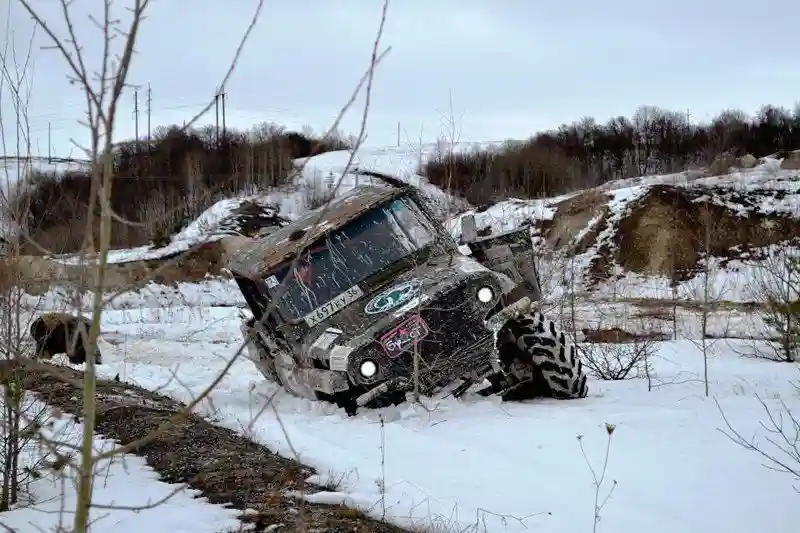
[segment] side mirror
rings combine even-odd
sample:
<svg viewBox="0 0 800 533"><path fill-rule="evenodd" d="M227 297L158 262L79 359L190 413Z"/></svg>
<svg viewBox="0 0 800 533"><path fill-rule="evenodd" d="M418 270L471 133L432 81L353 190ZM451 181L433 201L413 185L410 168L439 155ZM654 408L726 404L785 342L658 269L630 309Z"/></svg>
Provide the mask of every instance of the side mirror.
<svg viewBox="0 0 800 533"><path fill-rule="evenodd" d="M478 237L477 228L474 214L463 215L461 219L461 238L464 243L468 243L476 241Z"/></svg>

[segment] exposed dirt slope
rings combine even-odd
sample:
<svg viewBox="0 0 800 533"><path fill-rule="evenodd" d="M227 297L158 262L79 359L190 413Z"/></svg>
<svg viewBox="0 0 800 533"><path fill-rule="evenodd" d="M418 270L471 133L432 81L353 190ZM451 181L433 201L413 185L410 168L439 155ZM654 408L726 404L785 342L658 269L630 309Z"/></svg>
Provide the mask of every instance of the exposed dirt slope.
<svg viewBox="0 0 800 533"><path fill-rule="evenodd" d="M613 239L616 263L627 270L644 274L653 274L683 278L689 277L696 269L698 260L706 253L728 259L738 258L762 247L784 243L800 237L800 219L776 212L762 212L758 208L763 198L768 197L780 201L787 191L779 190L763 190L740 194L733 190L720 187L688 188L661 185L650 188L645 195L630 206L630 211L620 222ZM728 199L724 204L714 199Z"/></svg>
<svg viewBox="0 0 800 533"><path fill-rule="evenodd" d="M239 242L242 237L229 237L222 240L202 244L189 251L155 260L135 261L108 265L105 277L105 286L107 291L132 290L139 284L151 281L161 284L202 281L207 275L219 276L226 257L233 247L233 241ZM84 287L90 289L95 285L95 267L91 265L62 263L43 256L20 256L13 258L0 258L0 291L7 289L11 285L22 285L27 293L34 295L43 294L54 284L64 284L73 287Z"/></svg>
<svg viewBox="0 0 800 533"><path fill-rule="evenodd" d="M611 194L590 190L554 205L555 213L551 219L538 221L535 226L548 243L557 248L568 246L573 253L591 255L589 266L590 278L595 281L609 277L616 264L627 271L648 275L666 276L676 280L690 278L697 270L698 262L705 253L725 259L742 258L762 247L789 242L800 239L800 219L787 212L768 207L786 201L790 193L783 189L753 188L745 191L723 186L703 186L691 187L657 184L643 188L627 202L619 202L611 209Z"/></svg>

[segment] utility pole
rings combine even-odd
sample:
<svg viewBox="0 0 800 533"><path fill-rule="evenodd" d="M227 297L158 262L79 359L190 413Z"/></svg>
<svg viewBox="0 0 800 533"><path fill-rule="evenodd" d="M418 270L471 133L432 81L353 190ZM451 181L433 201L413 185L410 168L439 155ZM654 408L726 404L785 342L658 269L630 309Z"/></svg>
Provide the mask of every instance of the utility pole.
<svg viewBox="0 0 800 533"><path fill-rule="evenodd" d="M222 105L221 109L222 115L222 131L223 139L227 139L226 118L225 107L226 97L226 93L222 91L221 95Z"/></svg>
<svg viewBox="0 0 800 533"><path fill-rule="evenodd" d="M48 164L52 164L52 150L51 129L51 123L52 122L48 121L48 132L47 136L48 142Z"/></svg>
<svg viewBox="0 0 800 533"><path fill-rule="evenodd" d="M219 103L219 96L221 95L217 91L214 98L215 108L215 125L216 143L219 147L220 136L219 131L219 120L220 116Z"/></svg>
<svg viewBox="0 0 800 533"><path fill-rule="evenodd" d="M147 98L146 102L147 106L147 139L149 144L151 137L151 123L152 101L152 92L150 82L148 82L147 94Z"/></svg>
<svg viewBox="0 0 800 533"><path fill-rule="evenodd" d="M138 149L139 133L139 119L138 96L138 87L134 89L134 113L133 111L134 116L135 126L135 140Z"/></svg>

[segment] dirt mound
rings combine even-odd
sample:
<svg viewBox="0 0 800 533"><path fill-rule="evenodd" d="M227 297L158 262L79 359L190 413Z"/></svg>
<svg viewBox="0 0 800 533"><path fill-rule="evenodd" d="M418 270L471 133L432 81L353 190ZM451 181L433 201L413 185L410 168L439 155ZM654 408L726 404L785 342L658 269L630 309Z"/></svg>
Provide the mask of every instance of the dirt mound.
<svg viewBox="0 0 800 533"><path fill-rule="evenodd" d="M275 454L270 450L231 431L214 425L193 413L168 424L185 406L159 394L117 381L97 380L97 431L105 437L124 443L132 442L154 433L163 423L168 428L151 442L133 450L158 472L162 481L169 483L185 483L197 490L212 503L227 505L238 510L252 509L256 512L244 514L239 518L254 525L256 531L351 531L385 533L403 533L401 528L364 516L360 511L340 505L300 504L296 499L286 496L287 491L303 491L310 494L327 489L304 482L306 478L316 472L311 468ZM57 378L48 369L50 365L19 369L25 389L37 392L44 402L66 413L79 415L82 402L82 389ZM60 367L57 371L80 383L83 378L82 372Z"/></svg>
<svg viewBox="0 0 800 533"><path fill-rule="evenodd" d="M772 188L741 190L720 186L695 186L653 185L620 210L612 211L609 207L610 194L597 189L589 190L550 206L556 210L552 219L535 221L534 228L551 249L566 249L572 254L593 253L589 265L589 280L595 282L609 278L615 265L640 274L665 276L675 280L688 279L698 271L698 262L707 251L713 256L727 260L751 256L758 249L766 246L800 240L800 219L781 212L767 212L763 206L780 205L790 193L785 190Z"/></svg>
<svg viewBox="0 0 800 533"><path fill-rule="evenodd" d="M766 197L778 202L786 196L786 191L771 189L740 191L719 187L690 188L667 185L656 185L628 206L628 212L622 217L613 233L612 246L606 247L604 252L614 257L600 258L593 263L592 273L598 278L608 277L609 273L604 266L614 262L626 270L648 275L668 276L675 280L690 278L697 270L698 260L707 252L713 256L725 259L739 258L756 249L771 245L789 242L800 237L800 219L776 212L767 213L760 210Z"/></svg>
<svg viewBox="0 0 800 533"><path fill-rule="evenodd" d="M785 157L780 166L781 169L788 170L796 170L800 169L800 150L791 152Z"/></svg>
<svg viewBox="0 0 800 533"><path fill-rule="evenodd" d="M640 341L661 341L670 340L671 336L657 331L650 331L643 333L632 333L617 327L603 328L598 329L584 328L580 331L584 334L584 342L591 343L600 343L615 344L630 343Z"/></svg>
<svg viewBox="0 0 800 533"><path fill-rule="evenodd" d="M194 282L203 280L208 275L214 276L219 275L231 246L224 240L202 244L188 251L155 260L135 261L108 265L105 277L105 286L107 291L121 291L150 280L160 284L171 284L179 282ZM14 258L0 258L0 292L11 286L22 286L27 293L34 295L43 294L54 284L90 288L95 285L95 268L91 265L62 263L43 256L21 256Z"/></svg>
<svg viewBox="0 0 800 533"><path fill-rule="evenodd" d="M610 197L599 190L590 190L576 195L550 206L557 210L552 220L538 220L535 227L551 248L559 248L572 245L572 253L585 253L596 239L599 229L603 226L608 214L608 204Z"/></svg>
<svg viewBox="0 0 800 533"><path fill-rule="evenodd" d="M717 176L729 173L731 169L747 169L752 168L759 162L752 154L748 153L741 157L736 157L729 153L724 153L716 156L705 170L704 174L707 176Z"/></svg>

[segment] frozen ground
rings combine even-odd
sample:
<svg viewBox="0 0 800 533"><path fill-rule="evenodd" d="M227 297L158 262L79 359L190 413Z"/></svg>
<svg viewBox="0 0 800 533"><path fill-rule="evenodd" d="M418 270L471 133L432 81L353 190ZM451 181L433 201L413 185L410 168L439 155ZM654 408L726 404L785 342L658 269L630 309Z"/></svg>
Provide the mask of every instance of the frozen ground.
<svg viewBox="0 0 800 533"><path fill-rule="evenodd" d="M763 327L756 316L734 309L712 314L710 332L728 337L713 343L709 368L711 397L703 396L703 361L695 341L700 333L696 315L678 308L678 340L653 344L652 392L644 379L616 382L592 381L590 397L582 401L503 404L485 399L458 402L447 399L428 403L426 408L408 406L364 413L349 419L341 410L287 396L265 382L250 363L239 360L202 408L214 420L292 457L294 450L323 476L342 481L337 493L317 495L329 502L344 501L402 523L449 525L455 531L476 523L487 531L588 532L592 526L595 490L577 438L578 434L594 467L602 462L606 441L605 423L615 424L606 482L619 483L601 512L600 532L639 533L646 528L659 533L750 533L755 529L793 533L800 520L795 478L765 468L761 457L736 446L718 430L724 425L720 408L740 433L770 447L762 423L766 417L755 394L776 410L782 401L797 414L800 407L800 394L791 382L800 380L797 366L742 358L738 354L759 348L757 342L729 338L750 335ZM186 401L210 383L241 343L236 316L243 303L230 282L210 280L199 285L182 284L175 290L157 286L116 300L105 315L103 330L106 363L100 369L105 376L116 376ZM766 160L756 168L709 179L689 173L623 180L603 187L613 196L611 208L617 216L650 186L660 184L727 186L758 201L754 209L800 216L798 171L780 171L775 160ZM576 303L576 325L671 333L671 322L631 306L629 298L669 299L674 296L664 280L626 274L622 280L601 286L591 297ZM423 188L443 205L450 199L414 174L420 155L431 154L429 147L420 151L364 149L355 155L359 170L388 171ZM279 212L291 218L304 209L305 187L328 184L345 165L347 153L337 152L314 157L294 190L274 193ZM496 231L511 229L528 219L553 217L552 203L563 198L532 201L508 200L477 214L479 228L488 224ZM734 262L712 274L713 297L730 301L753 300L746 289L753 274L751 265ZM565 268L582 268L587 256L566 264L550 264L548 313L557 318ZM209 235L189 228L175 239L176 246L190 246ZM218 204L195 229L211 227L231 209ZM145 249L117 252L119 260L132 260L165 251ZM696 281L683 284L677 292L680 299L696 300L699 288ZM369 178L354 172L345 177L340 193ZM736 196L725 194L713 199L737 209ZM58 309L63 295L49 294L45 306ZM460 233L460 216L447 223L455 237ZM275 392L274 411L262 407ZM764 188L783 192L769 196Z"/></svg>
<svg viewBox="0 0 800 533"><path fill-rule="evenodd" d="M236 517L237 512L196 497L196 491L161 482L143 458L133 455L124 455L98 466L93 502L100 507L91 511L92 533L140 533L144 531L167 531L175 533L218 533L238 530L242 525ZM25 486L22 501L14 509L0 514L0 526L7 531L59 531L71 529L76 498L76 492L73 484L78 472L74 468L68 467L58 473L45 469L36 469L44 475ZM68 446L79 445L83 426L74 422L72 416L48 414L47 406L34 399L23 411L31 418L42 412L53 421L53 426L45 433L50 440ZM19 464L33 466L41 463L43 459L53 460L31 444L21 455ZM95 450L100 452L112 449L117 444L104 439L96 439ZM144 507L165 499L164 503L150 509ZM70 452L62 446L61 453Z"/></svg>
<svg viewBox="0 0 800 533"><path fill-rule="evenodd" d="M617 382L592 381L590 397L580 401L536 401L520 404L502 404L482 398L459 402L446 399L427 403L428 410L410 406L367 412L350 419L342 411L326 404L315 404L280 393L274 398L275 411L262 408L275 391L246 360L238 361L201 409L218 423L239 431L285 455L293 456L292 448L325 478L341 480L339 492L315 496L326 501L344 501L401 523L448 523L464 527L479 521L490 531L588 532L592 526L594 493L590 471L583 458L577 436L582 435L587 455L595 468L602 462L606 441L605 423L615 424L606 483L619 483L601 513L600 532L639 533L645 528L663 533L724 531L728 533L749 533L756 529L793 533L800 522L800 509L791 476L766 469L760 456L739 448L718 430L724 426L718 404L736 429L768 445L761 423L766 416L756 398L756 393L772 408L779 408L779 399L796 412L800 407L800 395L790 382L800 378L797 366L745 359L736 354L752 346L737 340L722 340L713 345L710 364L711 398L703 395L701 355L691 340L655 343L653 390L648 392L646 379ZM106 377L115 375L185 401L204 389L241 343L235 307L213 305L208 294L185 300L202 303L163 307L159 299L168 296L165 288L157 298L143 295L106 313L103 326L107 362L100 368ZM602 311L623 320L633 313L616 305ZM584 322L597 315L596 305L585 304L581 315ZM690 314L680 317L686 334L692 330ZM223 303L228 306L237 297L228 295Z"/></svg>

